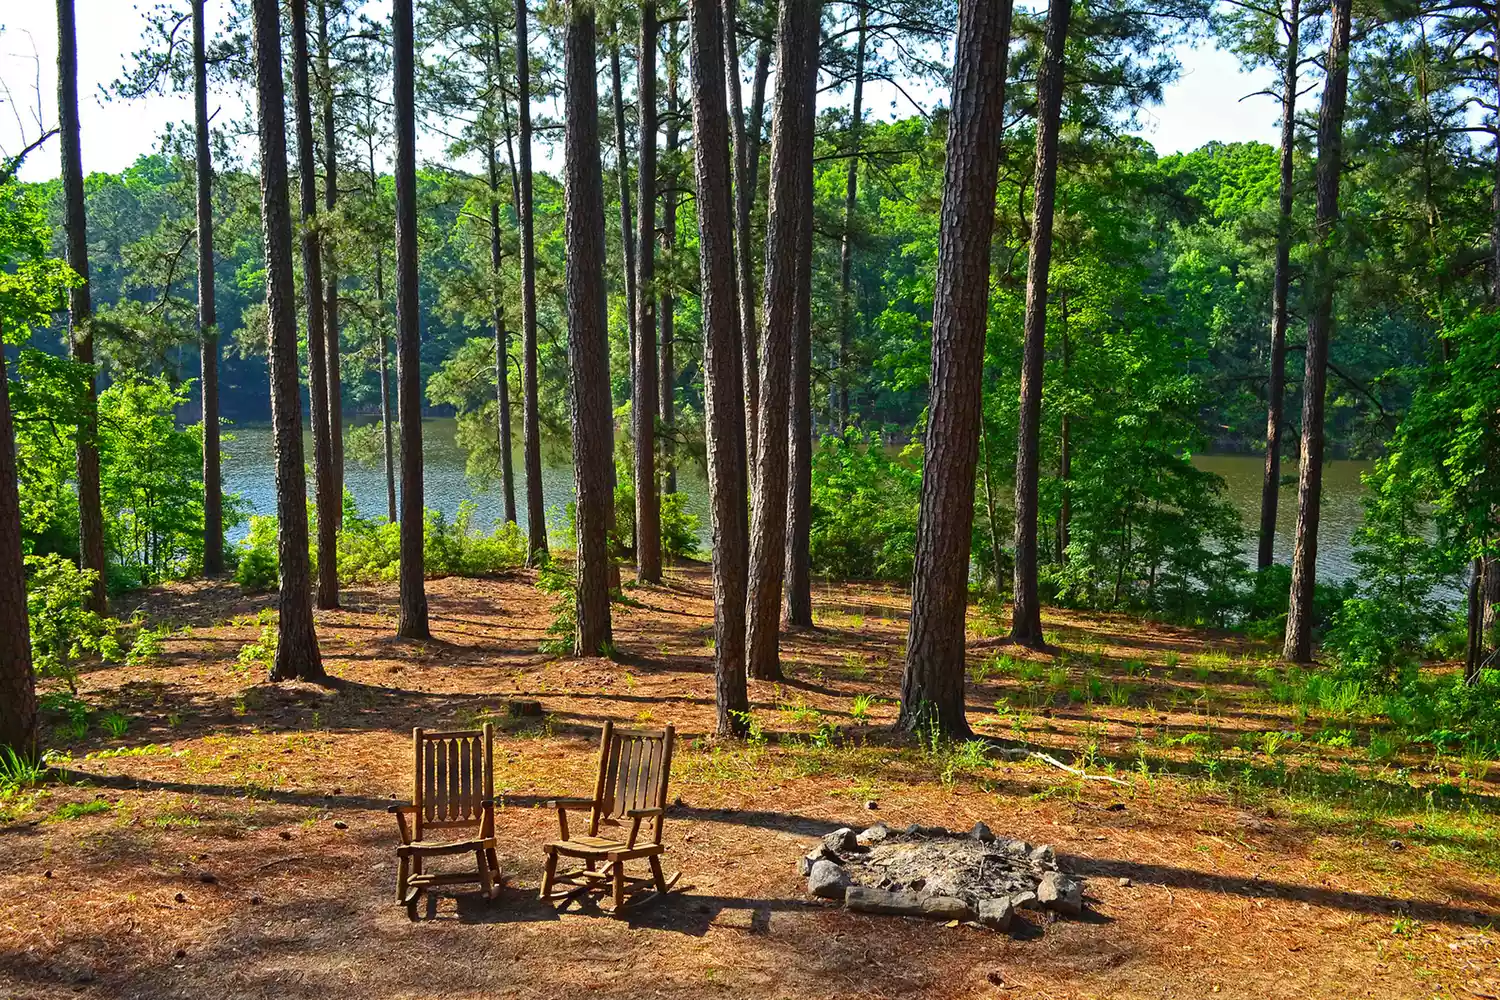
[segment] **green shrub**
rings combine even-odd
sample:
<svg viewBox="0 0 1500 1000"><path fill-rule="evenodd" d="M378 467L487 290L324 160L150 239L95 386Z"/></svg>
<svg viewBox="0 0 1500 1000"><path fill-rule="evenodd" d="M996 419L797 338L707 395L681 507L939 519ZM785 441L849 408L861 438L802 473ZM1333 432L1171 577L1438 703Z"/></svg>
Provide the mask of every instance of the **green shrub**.
<svg viewBox="0 0 1500 1000"><path fill-rule="evenodd" d="M70 561L55 554L26 557L27 585L27 604L33 665L39 676L61 678L75 691L78 661L91 655L106 660L119 659L123 653L119 639L119 622L85 608L97 575L94 570L81 570Z"/></svg>
<svg viewBox="0 0 1500 1000"><path fill-rule="evenodd" d="M554 595L554 600L550 607L553 619L546 631L548 636L539 646L539 652L555 655L572 655L577 635L576 578L571 567L553 559L544 564L540 569L536 586L542 591Z"/></svg>
<svg viewBox="0 0 1500 1000"><path fill-rule="evenodd" d="M247 537L239 543L235 580L245 589L253 591L267 591L275 588L278 583L279 565L276 518L263 515L254 515L250 517L250 528Z"/></svg>
<svg viewBox="0 0 1500 1000"><path fill-rule="evenodd" d="M910 447L897 459L892 459L877 438L850 437L824 437L813 457L811 505L810 558L813 571L842 579L909 579L913 565L921 473L915 462L916 451Z"/></svg>
<svg viewBox="0 0 1500 1000"><path fill-rule="evenodd" d="M661 530L663 554L671 558L697 558L700 554L698 533L700 518L686 510L687 496L681 493L668 493L661 496Z"/></svg>

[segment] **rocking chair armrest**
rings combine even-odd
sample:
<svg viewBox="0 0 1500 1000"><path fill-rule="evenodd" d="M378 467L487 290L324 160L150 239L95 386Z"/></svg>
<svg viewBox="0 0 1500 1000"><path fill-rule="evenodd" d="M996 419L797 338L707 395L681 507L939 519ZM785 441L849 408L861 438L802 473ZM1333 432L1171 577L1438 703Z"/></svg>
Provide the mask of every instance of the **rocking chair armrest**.
<svg viewBox="0 0 1500 1000"><path fill-rule="evenodd" d="M582 810L592 808L595 800L586 798L573 797L555 799L544 802L544 808L564 810Z"/></svg>
<svg viewBox="0 0 1500 1000"><path fill-rule="evenodd" d="M386 811L390 814L394 814L415 812L415 805L411 804L394 804L389 806Z"/></svg>

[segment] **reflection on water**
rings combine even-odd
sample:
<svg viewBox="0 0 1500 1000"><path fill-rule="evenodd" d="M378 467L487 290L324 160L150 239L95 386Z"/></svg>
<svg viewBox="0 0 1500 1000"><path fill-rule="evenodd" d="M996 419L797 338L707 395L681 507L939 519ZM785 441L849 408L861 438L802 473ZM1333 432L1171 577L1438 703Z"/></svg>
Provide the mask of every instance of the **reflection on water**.
<svg viewBox="0 0 1500 1000"><path fill-rule="evenodd" d="M464 500L472 500L478 508L478 524L488 527L503 518L503 493L498 483L484 491L475 490L465 476L465 453L455 442L456 421L452 419L423 420L424 505L453 517ZM224 447L223 474L225 491L239 493L255 514L275 514L274 458L270 426L266 425L232 427L235 440ZM383 517L387 511L386 481L383 466L365 467L349 461L345 474L345 485L355 499L363 517ZM574 499L573 468L566 462L548 461L544 448L542 489L549 527L556 532L565 523L564 507ZM706 548L710 535L706 484L701 470L690 465L678 471L679 490L687 495L687 510L700 518L700 539ZM523 531L527 526L524 469L518 434L514 459L518 515ZM312 448L310 432L304 438L304 460L311 463ZM242 526L233 536L234 541L245 536L248 527Z"/></svg>
<svg viewBox="0 0 1500 1000"><path fill-rule="evenodd" d="M425 504L452 517L463 500L474 500L482 526L491 524L503 517L503 500L498 485L482 491L473 490L465 475L465 454L455 441L456 422L451 419L424 419ZM1354 575L1351 540L1363 517L1361 476L1373 463L1358 461L1334 461L1325 466L1318 566L1320 580L1342 580ZM270 427L259 425L233 428L234 442L226 445L223 472L226 490L240 493L254 513L271 514L275 511L274 473ZM1263 459L1257 456L1204 455L1195 457L1196 466L1224 477L1232 504L1240 511L1247 530L1247 558L1254 561ZM563 522L565 505L575 496L572 465L554 458L544 464L542 475L544 501L550 526L556 531ZM382 516L386 510L384 470L348 464L346 482L364 516ZM679 490L687 497L687 509L700 518L699 537L706 549L710 539L707 487L702 469L689 462L678 473ZM1275 551L1277 562L1290 563L1296 514L1295 484L1282 487ZM515 461L518 513L525 529L524 470L518 445ZM1283 466L1283 475L1295 477L1296 465ZM311 439L305 441L306 460L311 461ZM236 540L246 532L240 528Z"/></svg>
<svg viewBox="0 0 1500 1000"><path fill-rule="evenodd" d="M1318 580L1341 581L1355 575L1357 567L1352 561L1352 537L1362 523L1364 487L1360 476L1373 468L1373 462L1341 460L1324 465L1317 566ZM1227 482L1229 499L1240 513L1247 532L1247 557L1253 566L1258 548L1261 485L1265 462L1262 456L1204 455L1193 458L1197 468L1218 474ZM1297 506L1296 476L1299 470L1295 464L1283 463L1282 478L1292 480L1280 490L1274 557L1277 563L1290 564L1292 558Z"/></svg>

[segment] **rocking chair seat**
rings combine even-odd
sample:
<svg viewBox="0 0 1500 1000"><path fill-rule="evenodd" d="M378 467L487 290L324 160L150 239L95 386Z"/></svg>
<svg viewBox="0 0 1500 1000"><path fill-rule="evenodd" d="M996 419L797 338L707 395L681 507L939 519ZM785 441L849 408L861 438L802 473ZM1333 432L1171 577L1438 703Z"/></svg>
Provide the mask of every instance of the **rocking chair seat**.
<svg viewBox="0 0 1500 1000"><path fill-rule="evenodd" d="M609 860L629 860L663 853L665 849L660 843L637 844L632 846L623 840L591 836L579 836L566 840L549 841L543 845L545 851L571 857L586 858L601 858Z"/></svg>
<svg viewBox="0 0 1500 1000"><path fill-rule="evenodd" d="M478 850L495 849L498 841L493 837L482 837L463 841L420 841L398 845L397 850L398 856L410 856L414 855L439 856L471 853Z"/></svg>

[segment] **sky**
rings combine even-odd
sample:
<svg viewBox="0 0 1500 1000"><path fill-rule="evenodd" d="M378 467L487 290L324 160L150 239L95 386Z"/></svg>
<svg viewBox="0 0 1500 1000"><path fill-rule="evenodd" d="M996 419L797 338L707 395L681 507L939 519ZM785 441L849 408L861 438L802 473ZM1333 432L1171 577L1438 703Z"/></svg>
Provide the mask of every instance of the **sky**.
<svg viewBox="0 0 1500 1000"><path fill-rule="evenodd" d="M186 95L154 96L136 101L106 101L100 91L118 77L129 55L141 46L141 5L127 0L75 0L78 21L82 147L85 170L117 172L154 149L166 124L191 118L191 99ZM1211 140L1277 142L1279 110L1268 96L1245 97L1266 87L1271 74L1246 74L1235 58L1204 42L1177 50L1182 67L1178 80L1166 88L1163 103L1141 110L1139 132L1163 154L1192 149ZM13 154L39 134L38 111L47 128L55 124L55 11L53 5L35 0L29 4L12 3L0 19L0 153ZM55 140L29 158L20 177L39 182L59 173L58 150ZM895 98L897 113L908 114L911 108L886 85L872 86L866 101L872 115L888 116ZM560 150L537 149L541 169L555 169ZM441 153L437 139L429 137L418 153L426 159ZM226 107L220 114L241 115L243 106ZM845 102L847 94L827 95L829 102Z"/></svg>

